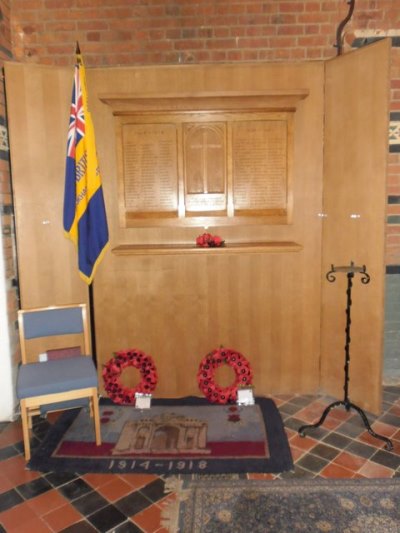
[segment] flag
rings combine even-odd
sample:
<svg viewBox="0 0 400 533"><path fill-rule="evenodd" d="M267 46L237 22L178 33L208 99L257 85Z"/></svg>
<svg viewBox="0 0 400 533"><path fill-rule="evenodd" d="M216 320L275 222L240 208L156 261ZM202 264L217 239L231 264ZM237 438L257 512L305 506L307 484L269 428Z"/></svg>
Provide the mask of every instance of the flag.
<svg viewBox="0 0 400 533"><path fill-rule="evenodd" d="M75 66L74 79L67 145L63 222L65 235L72 240L77 248L79 273L81 277L87 284L91 284L97 267L101 260L108 245L108 230L101 178L98 164L93 124L88 108L85 69L80 53L77 53L77 62Z"/></svg>

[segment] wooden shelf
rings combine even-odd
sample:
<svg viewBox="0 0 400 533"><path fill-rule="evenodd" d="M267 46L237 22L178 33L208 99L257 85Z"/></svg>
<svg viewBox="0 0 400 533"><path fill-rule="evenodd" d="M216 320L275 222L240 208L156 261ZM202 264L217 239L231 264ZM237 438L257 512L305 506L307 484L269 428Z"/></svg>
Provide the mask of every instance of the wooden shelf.
<svg viewBox="0 0 400 533"><path fill-rule="evenodd" d="M130 115L137 112L144 113L203 111L225 111L230 110L243 111L247 109L270 110L295 110L299 101L305 99L309 93L309 89L291 89L293 90L256 91L244 91L216 92L208 93L202 92L194 93L130 94L117 93L111 94L100 94L99 99L112 108L114 115Z"/></svg>
<svg viewBox="0 0 400 533"><path fill-rule="evenodd" d="M199 254L232 254L255 253L274 253L297 252L303 249L302 245L294 242L285 241L281 242L273 241L268 242L253 242L229 243L222 247L201 248L193 244L146 244L132 245L128 244L120 245L112 249L113 254L121 256L134 255L166 255Z"/></svg>

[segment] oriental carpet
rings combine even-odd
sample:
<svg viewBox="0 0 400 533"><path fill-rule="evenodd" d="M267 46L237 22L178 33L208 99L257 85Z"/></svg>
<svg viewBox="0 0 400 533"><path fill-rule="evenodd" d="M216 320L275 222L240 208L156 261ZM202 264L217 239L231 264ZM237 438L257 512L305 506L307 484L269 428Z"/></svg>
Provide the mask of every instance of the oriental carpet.
<svg viewBox="0 0 400 533"><path fill-rule="evenodd" d="M296 532L347 533L400 533L400 478L384 479L329 480L325 479L260 480L188 479L169 478L169 488L177 491L178 497L164 512L164 525L170 533L292 533Z"/></svg>

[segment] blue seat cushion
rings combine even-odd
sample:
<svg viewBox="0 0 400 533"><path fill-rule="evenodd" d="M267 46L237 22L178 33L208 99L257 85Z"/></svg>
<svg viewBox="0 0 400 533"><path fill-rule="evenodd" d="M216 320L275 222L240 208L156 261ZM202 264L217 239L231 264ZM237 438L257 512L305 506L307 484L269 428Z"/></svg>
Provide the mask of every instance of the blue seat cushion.
<svg viewBox="0 0 400 533"><path fill-rule="evenodd" d="M80 389L98 386L98 379L96 369L91 357L83 356L73 358L54 360L44 362L21 365L18 372L16 392L19 399Z"/></svg>
<svg viewBox="0 0 400 533"><path fill-rule="evenodd" d="M58 402L49 404L45 404L40 406L40 414L45 415L49 412L61 410L64 410L76 408L89 407L89 398L80 398L71 400Z"/></svg>

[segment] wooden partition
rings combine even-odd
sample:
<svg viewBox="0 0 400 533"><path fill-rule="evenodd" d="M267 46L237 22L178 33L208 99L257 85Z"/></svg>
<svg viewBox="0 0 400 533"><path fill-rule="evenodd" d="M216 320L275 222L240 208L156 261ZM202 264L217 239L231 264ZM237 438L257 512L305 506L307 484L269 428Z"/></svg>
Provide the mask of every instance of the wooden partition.
<svg viewBox="0 0 400 533"><path fill-rule="evenodd" d="M87 72L88 89L95 130L109 224L111 246L98 270L94 284L94 295L99 369L118 350L138 348L153 356L158 369L159 381L155 396L199 395L196 378L199 362L209 351L222 345L243 352L253 368L256 394L287 393L314 393L320 390L321 342L321 270L324 114L324 62L290 64L258 64L200 65L92 69ZM265 218L266 212L257 220L237 217L227 210L225 220L202 213L194 225L165 222L134 224L121 215L120 165L116 100L148 98L159 98L160 92L168 98L190 98L194 107L205 94L262 95L263 112L276 112L279 95L303 94L291 111L291 134L293 141L286 211L281 218ZM7 64L6 72L9 106L13 175L15 181L22 303L26 306L76 301L86 290L75 269L72 247L63 237L61 226L65 147L72 69L48 69L40 66ZM43 106L42 120L36 99L42 103L47 77L64 80L58 95L45 105L57 107L61 118L51 136L58 149L46 150L43 133L50 107ZM51 189L53 198L46 219L60 221L48 247L45 236L50 224L36 224L37 233L27 238L24 231L35 219L28 207L29 202L40 205L44 192ZM226 247L219 249L199 249L194 246L195 239L206 230L225 239ZM60 276L48 275L52 265L41 259L49 254L53 258L65 257ZM26 126L32 120L31 108L41 135L36 135ZM364 382L365 390L376 386L377 376L371 374ZM129 386L135 383L133 371L123 376ZM379 400L375 398L371 408L379 409ZM23 82L24 88L13 92Z"/></svg>
<svg viewBox="0 0 400 533"><path fill-rule="evenodd" d="M351 315L350 374L349 393L352 400L369 410L378 412L381 400L383 346L385 263L384 265L386 186L386 169L388 149L387 140L389 112L389 74L390 40L386 40L326 63L324 175L324 210L322 275L329 271L332 264L347 265L352 261L357 265L365 265L371 277L370 284L361 284L360 274L356 274L353 281ZM323 389L335 396L343 397L346 292L347 276L339 273L335 282L330 284L323 276L322 293L322 309L321 382Z"/></svg>
<svg viewBox="0 0 400 533"><path fill-rule="evenodd" d="M243 65L168 67L128 69L113 69L113 77L104 69L90 71L88 81L102 170L112 239L112 252L108 254L95 280L97 338L102 360L107 361L115 350L136 346L152 355L156 362L160 376L157 394L164 396L182 396L199 393L196 378L199 362L208 352L221 345L239 350L248 358L254 370L256 393L318 390L319 383L320 258L321 224L318 214L321 208L322 188L323 63L312 63L301 65ZM294 131L292 191L293 197L292 222L276 224L236 222L217 226L218 219L203 217L194 228L171 224L146 227L122 227L118 204L117 137L111 133L118 127L118 116L114 116L115 106L103 102L117 87L122 95L159 94L161 87L166 95L190 94L195 102L195 95L257 92L272 96L263 98L268 111L274 100L274 90L289 94L299 90L308 96L299 101L293 115ZM226 242L226 248L199 250L194 247L195 237L203 232L207 224L209 233L221 235Z"/></svg>

